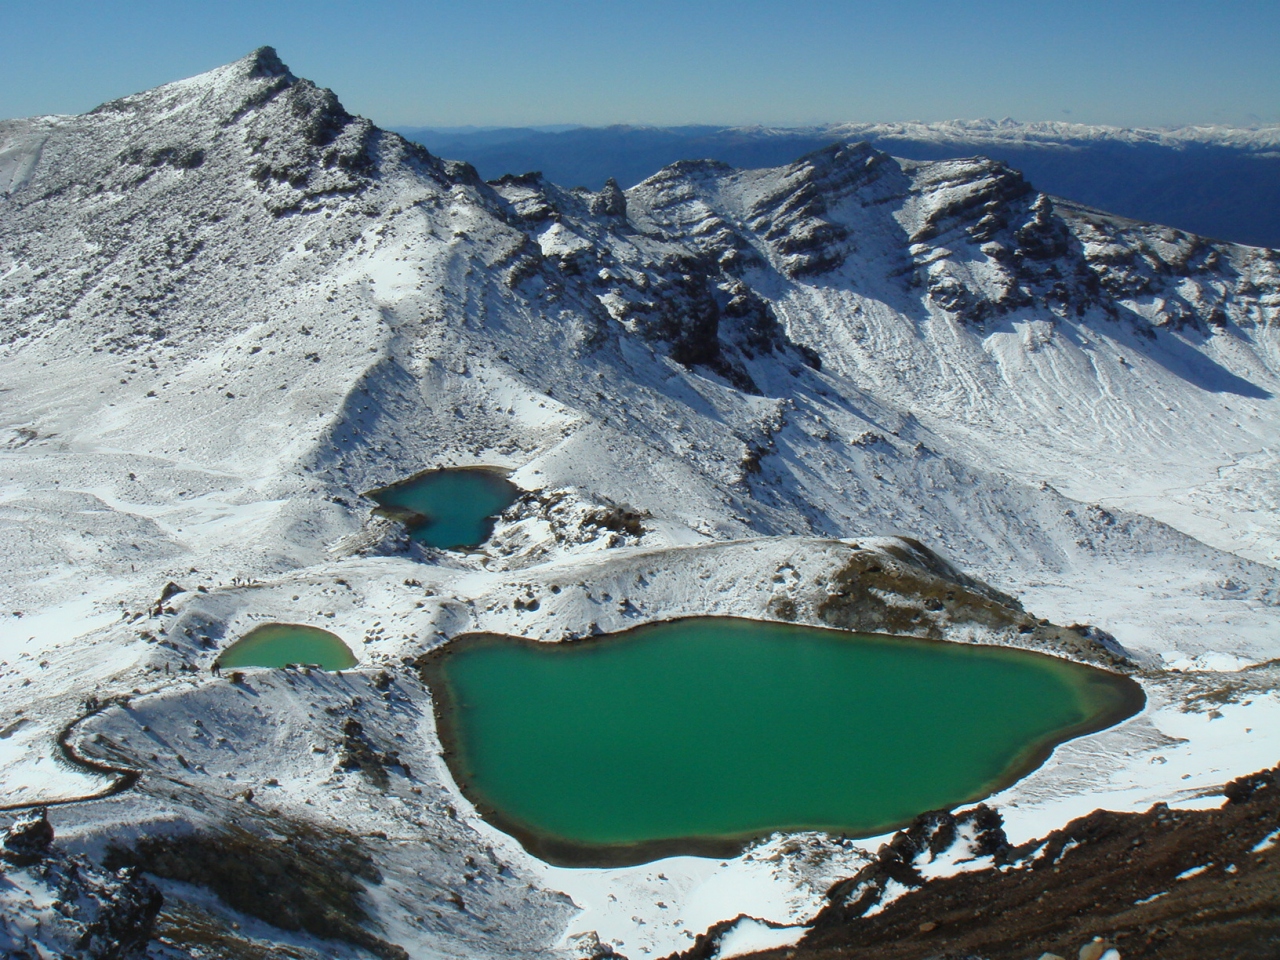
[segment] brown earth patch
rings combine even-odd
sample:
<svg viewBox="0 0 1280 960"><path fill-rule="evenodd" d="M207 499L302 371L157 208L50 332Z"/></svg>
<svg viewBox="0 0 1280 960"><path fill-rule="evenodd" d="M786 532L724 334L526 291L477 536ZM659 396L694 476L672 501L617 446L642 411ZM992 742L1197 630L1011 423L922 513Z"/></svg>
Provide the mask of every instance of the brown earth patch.
<svg viewBox="0 0 1280 960"><path fill-rule="evenodd" d="M962 573L918 541L903 537L895 544L871 550L857 549L827 583L827 597L816 605L817 618L829 626L860 632L947 639L956 626L972 625L1008 634L1019 645L1111 667L1133 667L1121 648L1100 643L1098 637L1110 637L1084 624L1064 628L1030 615L1016 599Z"/></svg>

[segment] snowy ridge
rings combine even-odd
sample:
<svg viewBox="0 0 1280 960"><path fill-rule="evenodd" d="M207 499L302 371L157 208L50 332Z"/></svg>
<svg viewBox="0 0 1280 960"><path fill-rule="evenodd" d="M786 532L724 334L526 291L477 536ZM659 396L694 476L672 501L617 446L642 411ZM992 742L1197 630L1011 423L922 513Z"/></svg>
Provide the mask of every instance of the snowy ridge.
<svg viewBox="0 0 1280 960"><path fill-rule="evenodd" d="M742 171L703 162L678 163L631 189L567 190L533 175L490 183L346 112L331 92L294 77L267 47L224 68L72 116L0 122L0 493L0 765L4 804L66 798L102 785L56 760L53 736L93 698L126 697L82 726L83 750L147 772L138 790L53 812L60 836L90 854L165 831L215 834L232 821L269 838L277 818L352 832L382 877L362 894L376 937L423 955L536 956L596 940L632 956L688 946L687 916L657 908L660 866L570 878L541 865L469 812L437 754L429 702L404 662L459 632L494 629L552 640L683 615L725 613L815 621L841 578L915 617L898 630L974 642L1020 643L1111 663L1107 633L1138 663L1154 709L1119 728L1063 747L1047 765L1000 796L1012 828L1029 829L1077 804L1145 805L1189 787L1182 764L1152 762L1179 735L1185 759L1274 705L1274 694L1245 682L1217 725L1177 709L1191 693L1165 662L1258 664L1275 658L1280 554L1272 464L1280 431L1280 255L1113 217L1041 194L1017 172L990 160L903 162L861 143L835 146L776 169ZM360 493L428 467L480 463L509 467L524 491L478 554L443 554L406 546ZM309 621L337 630L363 661L344 677L251 671L243 687L206 673L219 648L260 620ZM715 909L784 924L805 922L845 848L820 842L821 855L790 859L763 901ZM994 624L926 606L924 593L881 587L858 556L922 582L936 576L1005 611ZM683 863L686 900L755 875L748 855L725 864ZM1219 783L1274 746L1275 725L1214 756ZM614 529L593 519L621 505L640 517L638 529ZM337 763L368 748L383 770ZM167 581L184 588L148 614Z"/></svg>

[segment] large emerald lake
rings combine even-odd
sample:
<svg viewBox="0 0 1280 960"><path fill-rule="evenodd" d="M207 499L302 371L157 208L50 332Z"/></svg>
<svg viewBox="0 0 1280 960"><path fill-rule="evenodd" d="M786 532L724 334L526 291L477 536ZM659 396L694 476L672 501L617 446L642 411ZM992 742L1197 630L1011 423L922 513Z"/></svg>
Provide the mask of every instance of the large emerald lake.
<svg viewBox="0 0 1280 960"><path fill-rule="evenodd" d="M1137 684L1125 677L1052 657L1010 649L865 635L793 625L725 618L696 618L649 625L614 636L566 643L541 643L489 634L459 638L423 660L453 776L485 817L549 862L585 865L636 863L678 853L728 856L752 838L778 830L821 830L853 836L871 836L900 826L920 813L981 798L1031 771L1059 742L1115 723L1140 709L1144 698Z"/></svg>
<svg viewBox="0 0 1280 960"><path fill-rule="evenodd" d="M506 471L488 467L435 469L392 485L372 491L367 495L378 503L380 512L403 523L414 540L439 549L464 549L480 546L491 534L495 517L515 500L520 491L506 477Z"/></svg>

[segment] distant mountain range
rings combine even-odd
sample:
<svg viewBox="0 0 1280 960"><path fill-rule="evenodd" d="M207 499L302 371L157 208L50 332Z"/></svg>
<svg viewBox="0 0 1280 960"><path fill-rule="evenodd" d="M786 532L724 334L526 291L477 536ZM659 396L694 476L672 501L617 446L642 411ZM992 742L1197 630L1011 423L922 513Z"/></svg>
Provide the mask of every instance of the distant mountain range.
<svg viewBox="0 0 1280 960"><path fill-rule="evenodd" d="M940 160L985 155L1017 169L1044 191L1131 218L1168 225L1213 238L1260 246L1280 247L1280 125L1254 129L1207 126L1166 129L1131 129L1068 123L977 120L934 123L842 124L800 128L701 126L658 127L630 126L562 128L401 128L397 131L440 155L469 162L487 179L537 170L556 183L600 189L610 176L626 187L638 183L670 163L686 159L715 159L739 168L775 167L834 142L866 141L895 156L918 160Z"/></svg>

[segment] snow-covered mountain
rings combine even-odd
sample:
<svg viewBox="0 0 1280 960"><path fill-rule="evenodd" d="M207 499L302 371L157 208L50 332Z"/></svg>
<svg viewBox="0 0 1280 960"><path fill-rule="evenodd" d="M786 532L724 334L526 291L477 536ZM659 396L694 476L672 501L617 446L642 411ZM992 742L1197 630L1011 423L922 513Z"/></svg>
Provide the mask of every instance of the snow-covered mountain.
<svg viewBox="0 0 1280 960"><path fill-rule="evenodd" d="M1101 804L1125 808L1185 797L1274 762L1277 698L1229 672L1277 657L1280 547L1276 471L1280 415L1280 255L1116 217L1041 193L1022 174L994 160L907 161L858 142L834 145L778 168L739 170L709 162L676 163L631 189L567 190L532 174L493 182L355 116L264 48L222 69L69 116L0 122L0 552L5 612L0 640L0 803L70 800L105 788L111 768L144 772L133 788L50 813L62 843L102 861L148 866L170 903L158 929L175 957L205 935L227 952L287 941L304 956L327 936L380 955L525 956L611 944L628 955L676 949L713 922L746 913L781 922L811 917L829 880L856 872L862 853L825 837L785 838L730 862L678 858L663 866L592 872L547 868L475 817L440 759L428 695L406 662L453 634L489 629L551 640L686 614L784 615L815 624L853 582L878 599L850 611L840 625L876 629L887 608L919 634L1030 646L1114 664L1115 635L1148 690L1148 710L1119 728L1062 746L1042 769L996 797L1016 842ZM477 555L409 548L360 493L430 466L505 465L525 492ZM361 668L340 676L264 671L237 685L206 670L225 643L262 619L324 623L359 648ZM273 928L226 862L286 862L294 899L272 904ZM599 522L614 504L640 515L641 529ZM392 755L393 776L340 758ZM61 762L63 749L105 765L100 775ZM960 598L939 607L929 589L940 577ZM338 862L340 881L312 883L320 864Z"/></svg>
<svg viewBox="0 0 1280 960"><path fill-rule="evenodd" d="M611 175L624 185L637 183L671 162L687 158L713 158L741 167L775 166L836 142L866 141L895 156L925 161L989 155L1023 172L1040 189L1116 213L1234 242L1280 247L1280 225L1274 212L1280 205L1280 126L1253 128L1194 126L1166 129L1134 129L1060 122L1021 123L1007 119L924 123L848 123L806 127L669 127L615 126L606 128L462 130L403 128L398 132L440 154L470 161L487 178L538 169L555 182L600 188Z"/></svg>

